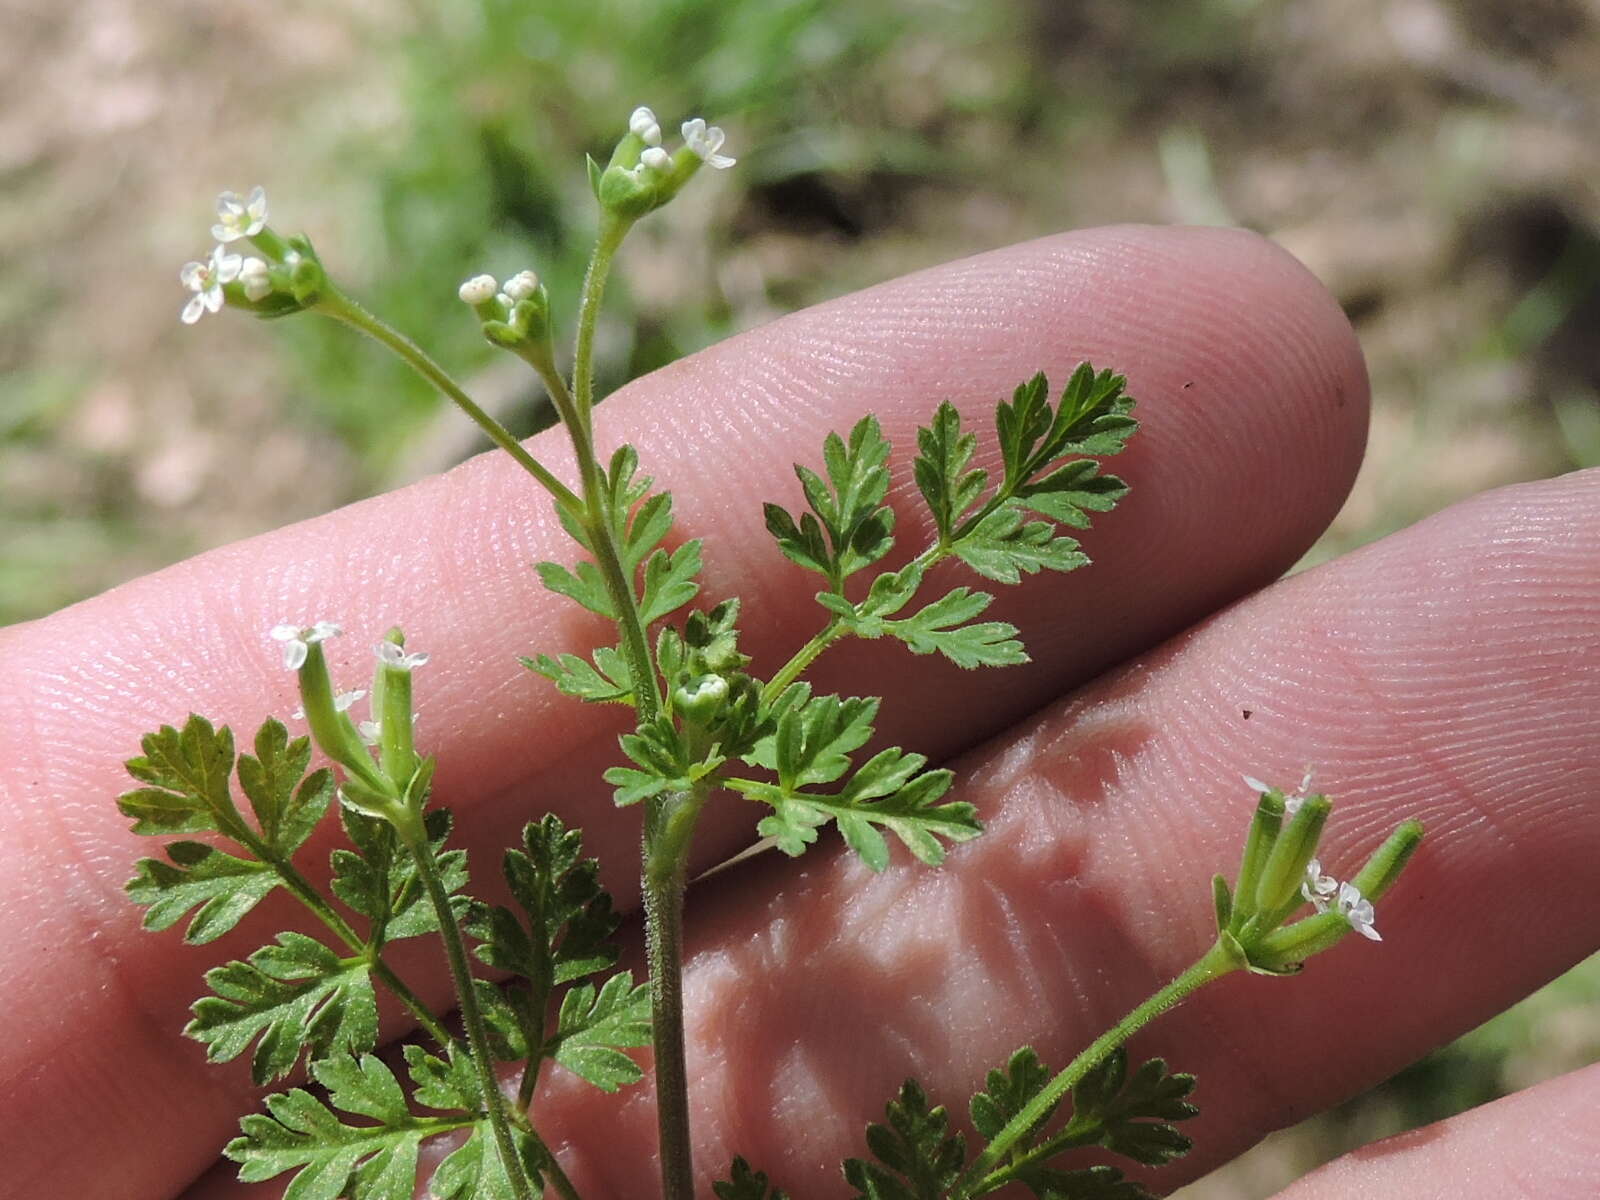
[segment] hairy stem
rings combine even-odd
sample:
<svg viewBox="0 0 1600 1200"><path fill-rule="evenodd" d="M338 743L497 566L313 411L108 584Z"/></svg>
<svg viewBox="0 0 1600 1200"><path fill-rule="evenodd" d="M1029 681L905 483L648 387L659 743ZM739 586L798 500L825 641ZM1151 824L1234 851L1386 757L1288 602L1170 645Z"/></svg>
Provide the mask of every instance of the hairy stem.
<svg viewBox="0 0 1600 1200"><path fill-rule="evenodd" d="M368 944L288 860L275 853L240 822L239 830L229 830L229 835L246 847L260 859L270 864L294 896L304 905L352 952L368 951ZM425 1002L424 1002L379 955L372 962L372 971L413 1014L422 1028L442 1047L449 1047L455 1040Z"/></svg>
<svg viewBox="0 0 1600 1200"><path fill-rule="evenodd" d="M395 826L416 864L419 875L435 912L481 1092L483 1103L502 1162L517 1200L536 1200L512 1139L505 1102L494 1073L493 1060L460 929L439 876L425 828L419 813L407 812L408 819Z"/></svg>
<svg viewBox="0 0 1600 1200"><path fill-rule="evenodd" d="M996 1166L1022 1137L1026 1136L1050 1109L1097 1064L1151 1020L1175 1006L1199 988L1238 968L1238 962L1219 941L1197 962L1122 1018L1118 1023L1095 1040L1037 1094L990 1142L963 1174L949 1194L949 1200L963 1200L990 1190L986 1185Z"/></svg>
<svg viewBox="0 0 1600 1200"><path fill-rule="evenodd" d="M693 1169L689 1122L682 989L682 920L686 873L681 862L675 871L657 873L646 870L644 888L648 962L651 984L652 1036L655 1058L655 1078L662 1191L662 1200L693 1200Z"/></svg>
<svg viewBox="0 0 1600 1200"><path fill-rule="evenodd" d="M540 463L497 421L472 400L447 372L411 340L384 322L352 299L331 288L317 301L316 309L368 335L393 352L449 399L480 427L498 447L504 450L559 502L575 508L578 502L573 492Z"/></svg>
<svg viewBox="0 0 1600 1200"><path fill-rule="evenodd" d="M577 411L585 439L592 440L592 409L594 401L594 380L593 359L595 334L606 283L615 253L631 227L631 222L606 212L602 217L601 227L586 272L582 288L576 336L573 375Z"/></svg>

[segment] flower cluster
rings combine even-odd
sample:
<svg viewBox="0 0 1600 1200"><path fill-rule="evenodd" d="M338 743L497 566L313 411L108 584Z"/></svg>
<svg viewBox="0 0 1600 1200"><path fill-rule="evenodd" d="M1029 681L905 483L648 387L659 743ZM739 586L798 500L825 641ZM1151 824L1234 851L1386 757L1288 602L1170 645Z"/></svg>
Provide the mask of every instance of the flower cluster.
<svg viewBox="0 0 1600 1200"><path fill-rule="evenodd" d="M1364 898L1359 888L1350 882L1341 882L1332 876L1323 873L1320 861L1314 858L1308 863L1301 892L1305 899L1312 903L1318 913L1324 913L1335 907L1354 930L1370 940L1381 942L1382 938L1374 926L1375 912L1373 904Z"/></svg>
<svg viewBox="0 0 1600 1200"><path fill-rule="evenodd" d="M255 303L272 291L264 259L229 253L225 248L229 243L258 236L266 228L267 210L264 188L257 186L243 202L236 193L225 191L218 198L216 206L218 220L210 229L217 242L206 262L190 261L180 270L180 282L194 294L179 315L184 324L195 324L206 312L217 313L224 303L224 286L238 280L246 297Z"/></svg>
<svg viewBox="0 0 1600 1200"><path fill-rule="evenodd" d="M615 216L631 221L668 202L703 164L719 170L734 166L737 160L720 152L726 137L723 130L698 117L684 121L679 128L684 144L674 152L664 146L661 125L651 108L640 106L629 117L627 134L619 141L604 171L593 166L591 182L601 206Z"/></svg>

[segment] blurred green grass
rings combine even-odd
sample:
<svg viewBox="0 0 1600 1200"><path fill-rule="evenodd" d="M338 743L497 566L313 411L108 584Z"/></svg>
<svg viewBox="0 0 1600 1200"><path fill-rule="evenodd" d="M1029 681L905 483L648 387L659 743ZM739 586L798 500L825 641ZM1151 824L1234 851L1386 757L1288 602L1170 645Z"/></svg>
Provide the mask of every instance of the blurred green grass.
<svg viewBox="0 0 1600 1200"><path fill-rule="evenodd" d="M1600 79L1600 18L1577 4L1538 0L1502 22L1487 3L1385 5L1368 0L1166 0L974 5L946 0L590 0L583 4L478 0L437 7L412 0L233 26L127 6L128 29L147 29L151 70L176 96L142 124L64 125L31 143L0 128L0 259L0 623L33 617L198 548L387 487L480 449L412 375L332 324L297 320L269 329L207 322L201 338L89 295L86 316L71 280L126 252L128 207L188 206L142 235L165 253L171 224L203 229L207 169L226 187L253 168L275 196L275 223L310 229L343 282L420 340L521 433L545 422L539 399L522 378L499 371L453 294L462 277L537 268L561 312L572 311L593 221L581 156L603 157L631 107L648 102L666 119L700 112L726 126L741 166L641 229L615 285L599 348L603 388L788 310L954 256L1068 226L1124 219L1240 222L1276 237L1309 262L1344 304L1367 348L1376 396L1372 453L1348 507L1306 562L1322 561L1488 486L1600 462L1600 231L1590 97ZM1592 962L1365 1098L1309 1124L1283 1162L1298 1170L1362 1137L1441 1117L1600 1054L1587 1014L1600 994L1600 967ZM226 71L244 31L256 39L247 91L219 90L217 127L187 141L173 132L200 120L172 61ZM86 64L84 88L120 86L106 104L136 104L125 47ZM38 8L39 45L12 44L17 68L72 32ZM116 192L91 168L125 142ZM178 180L140 163L186 161ZM1253 1194L1227 1181L1208 1194Z"/></svg>

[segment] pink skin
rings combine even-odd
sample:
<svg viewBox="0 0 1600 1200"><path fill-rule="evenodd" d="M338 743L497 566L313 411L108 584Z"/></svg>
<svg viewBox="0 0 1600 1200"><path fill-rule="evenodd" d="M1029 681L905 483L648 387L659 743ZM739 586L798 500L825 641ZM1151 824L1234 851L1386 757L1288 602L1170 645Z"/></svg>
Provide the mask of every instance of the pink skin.
<svg viewBox="0 0 1600 1200"><path fill-rule="evenodd" d="M639 381L601 410L600 445L630 438L678 503L679 529L708 538L708 597L744 597L748 649L768 671L819 625L809 587L760 533L754 500L798 498L789 462L815 460L821 433L875 410L907 466L914 427L945 397L977 416L1038 366L1058 381L1082 357L1126 371L1146 426L1117 467L1135 491L1085 539L1095 566L1005 592L993 612L1023 627L1033 665L972 675L874 643L833 650L813 676L822 689L886 694L886 734L958 765L991 830L937 871L900 866L877 880L826 845L794 864L769 854L691 896L691 1070L698 1074L698 1166L707 1181L742 1151L803 1197L842 1194L833 1167L907 1072L958 1108L986 1068L1023 1040L1056 1063L1204 948L1211 872L1232 869L1250 803L1237 772L1294 780L1307 760L1342 804L1323 861L1343 873L1398 819L1420 815L1433 839L1377 920L1386 942L1341 946L1298 981L1229 979L1135 1044L1201 1076L1200 1153L1162 1182L1169 1187L1301 1114L1335 1101L1500 1007L1593 949L1593 861L1597 674L1585 668L1600 622L1596 480L1583 476L1501 493L1263 593L1167 641L1280 573L1328 522L1351 482L1365 437L1366 385L1358 350L1337 307L1295 263L1249 234L1211 230L1111 229L1047 239L923 273L780 321ZM415 487L196 559L0 636L7 689L0 697L0 864L13 882L0 901L0 970L15 1040L0 1049L0 1128L29 1132L6 1156L7 1186L21 1195L167 1200L197 1177L255 1100L242 1063L213 1068L179 1033L203 967L247 952L294 914L271 903L223 942L199 949L143 932L119 888L150 843L130 835L111 803L140 732L195 710L244 728L294 707L292 681L263 632L281 620L339 619L351 633L329 646L336 680L356 687L381 629L397 621L435 660L418 674L419 744L439 754L438 787L482 873L525 820L550 807L583 827L621 905L633 906L637 813L613 810L597 772L614 757L615 714L577 706L515 664L515 655L595 643L604 629L539 589L530 561L576 558L531 482L495 454ZM589 1200L650 1194L653 1122L642 1090L605 1098L551 1073L537 1113ZM747 842L755 812L731 799L707 811L698 847L705 866ZM434 1003L448 994L434 950L396 960ZM192 1197L273 1196L211 1172ZM1538 897L1503 880L1530 862L1541 872ZM920 527L909 487L899 488L904 540ZM535 452L565 472L560 436L545 435Z"/></svg>

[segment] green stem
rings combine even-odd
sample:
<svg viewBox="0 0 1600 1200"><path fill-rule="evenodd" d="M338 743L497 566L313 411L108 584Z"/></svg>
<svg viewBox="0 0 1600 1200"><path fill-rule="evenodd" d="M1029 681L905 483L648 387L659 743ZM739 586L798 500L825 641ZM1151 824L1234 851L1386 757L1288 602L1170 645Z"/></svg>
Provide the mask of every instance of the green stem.
<svg viewBox="0 0 1600 1200"><path fill-rule="evenodd" d="M646 923L648 964L651 983L652 1026L662 1191L662 1200L693 1200L693 1169L689 1122L682 986L682 922L686 872L681 859L664 871L650 870L648 848L643 893Z"/></svg>
<svg viewBox="0 0 1600 1200"><path fill-rule="evenodd" d="M843 627L838 618L832 618L828 624L797 651L794 656L764 685L761 698L763 706L771 704L827 649L848 635L849 631ZM924 549L908 567L918 564L924 572L951 555L952 551L936 542Z"/></svg>
<svg viewBox="0 0 1600 1200"><path fill-rule="evenodd" d="M460 928L438 873L420 813L407 813L411 819L395 827L417 865L418 873L435 913L444 946L486 1112L495 1141L516 1200L536 1200L514 1145L506 1113L504 1099L495 1076L486 1029L478 1002Z"/></svg>
<svg viewBox="0 0 1600 1200"><path fill-rule="evenodd" d="M529 1137L538 1147L543 1157L545 1168L545 1178L565 1200L580 1200L579 1194L570 1179L565 1173L554 1155L535 1131L530 1128L527 1131Z"/></svg>
<svg viewBox="0 0 1600 1200"><path fill-rule="evenodd" d="M264 861L271 865L293 895L304 905L353 953L368 950L368 944L291 863L274 852L241 823L240 829L229 834ZM455 1040L427 1005L380 956L372 961L372 971L413 1014L423 1029L442 1047L449 1047Z"/></svg>
<svg viewBox="0 0 1600 1200"><path fill-rule="evenodd" d="M631 227L632 221L605 212L586 272L581 293L574 357L574 388L578 415L585 438L592 441L592 409L594 401L593 351L597 322L606 283L615 253Z"/></svg>
<svg viewBox="0 0 1600 1200"><path fill-rule="evenodd" d="M1047 1085L1000 1131L966 1170L949 1194L949 1200L966 1200L987 1190L987 1179L1012 1147L1032 1130L1043 1117L1062 1097L1109 1054L1155 1017L1171 1009L1202 986L1238 968L1237 961L1219 941L1201 959L1137 1007L1083 1051Z"/></svg>
<svg viewBox="0 0 1600 1200"><path fill-rule="evenodd" d="M848 633L836 617L796 652L793 657L763 686L761 701L763 707L772 704L811 664L822 653Z"/></svg>
<svg viewBox="0 0 1600 1200"><path fill-rule="evenodd" d="M473 401L437 363L412 341L371 313L355 301L330 287L316 302L316 309L366 334L392 351L453 402L554 497L557 502L573 508L578 506L577 496L538 461L498 422Z"/></svg>

